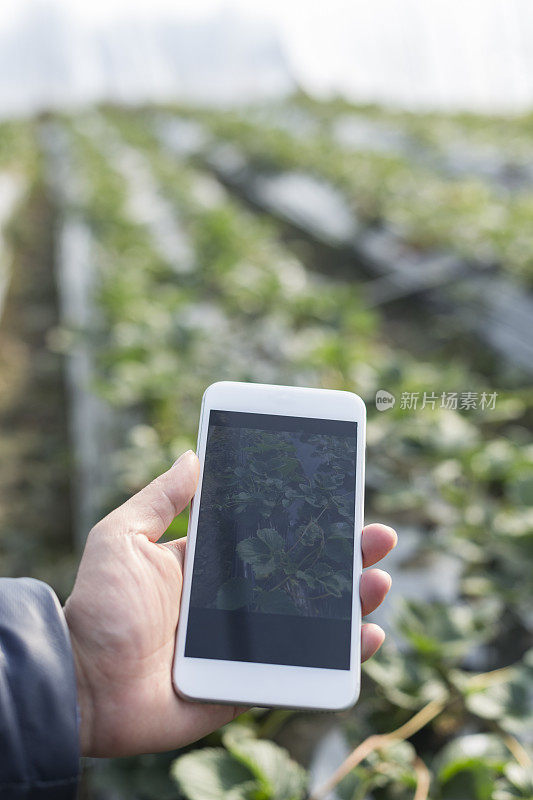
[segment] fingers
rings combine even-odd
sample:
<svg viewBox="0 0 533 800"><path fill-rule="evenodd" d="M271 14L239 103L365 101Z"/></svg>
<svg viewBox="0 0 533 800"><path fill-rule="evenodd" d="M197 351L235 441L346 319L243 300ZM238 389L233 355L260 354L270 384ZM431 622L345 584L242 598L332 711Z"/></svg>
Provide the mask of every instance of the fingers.
<svg viewBox="0 0 533 800"><path fill-rule="evenodd" d="M373 523L363 528L362 542L363 566L368 567L383 559L396 545L398 537L394 529L380 523ZM360 593L363 617L372 612L382 603L391 586L391 577L381 569L372 569L362 574L360 584ZM361 658L362 662L372 657L381 646L385 638L385 633L379 626L373 623L367 623L362 626L361 639Z"/></svg>
<svg viewBox="0 0 533 800"><path fill-rule="evenodd" d="M199 464L197 456L190 450L183 454L171 468L153 481L121 506L113 511L96 526L96 530L117 535L131 533L143 534L153 541L157 541L164 533L172 521L189 503L195 491L199 475Z"/></svg>
<svg viewBox="0 0 533 800"><path fill-rule="evenodd" d="M186 544L187 542L187 536L182 538L163 543L163 545L169 549L175 556L183 569L184 564Z"/></svg>
<svg viewBox="0 0 533 800"><path fill-rule="evenodd" d="M233 720L249 708L242 706L219 705L189 702L178 698L178 722L180 733L180 740L173 745L180 747L185 743L196 741Z"/></svg>
<svg viewBox="0 0 533 800"><path fill-rule="evenodd" d="M386 525L378 523L372 523L363 528L362 539L363 567L371 566L385 557L396 545L398 537L394 529Z"/></svg>
<svg viewBox="0 0 533 800"><path fill-rule="evenodd" d="M385 633L379 626L373 623L367 623L362 626L361 641L361 661L363 662L373 656L382 644L385 638Z"/></svg>
<svg viewBox="0 0 533 800"><path fill-rule="evenodd" d="M360 582L360 594L362 610L362 615L366 616L376 609L383 601L390 588L392 581L390 575L386 572L380 569L372 569L362 574Z"/></svg>

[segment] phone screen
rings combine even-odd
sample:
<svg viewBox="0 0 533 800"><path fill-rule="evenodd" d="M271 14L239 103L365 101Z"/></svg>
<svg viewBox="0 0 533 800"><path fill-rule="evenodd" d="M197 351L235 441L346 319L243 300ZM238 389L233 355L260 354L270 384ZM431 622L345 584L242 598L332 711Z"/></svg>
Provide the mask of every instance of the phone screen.
<svg viewBox="0 0 533 800"><path fill-rule="evenodd" d="M188 657L350 670L357 422L264 414L211 410L199 511L185 652Z"/></svg>

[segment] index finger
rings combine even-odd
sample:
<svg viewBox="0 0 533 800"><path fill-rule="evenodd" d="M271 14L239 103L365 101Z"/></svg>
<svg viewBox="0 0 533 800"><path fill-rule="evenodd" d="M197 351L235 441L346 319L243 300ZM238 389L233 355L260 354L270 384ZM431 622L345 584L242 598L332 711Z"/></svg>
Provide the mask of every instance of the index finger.
<svg viewBox="0 0 533 800"><path fill-rule="evenodd" d="M363 528L362 541L363 567L367 567L376 563L385 557L396 545L398 539L396 531L392 528L386 525L379 523L371 523Z"/></svg>
<svg viewBox="0 0 533 800"><path fill-rule="evenodd" d="M164 533L172 521L189 503L195 491L199 475L199 463L196 454L187 450L169 470L155 478L151 483L109 514L95 526L95 531L121 535L132 533L143 534L153 542L157 541Z"/></svg>

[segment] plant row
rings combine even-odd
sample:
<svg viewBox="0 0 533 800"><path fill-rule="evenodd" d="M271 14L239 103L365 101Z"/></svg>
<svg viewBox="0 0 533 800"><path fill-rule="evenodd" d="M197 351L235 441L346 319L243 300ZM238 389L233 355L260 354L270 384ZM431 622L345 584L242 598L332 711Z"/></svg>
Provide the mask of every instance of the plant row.
<svg viewBox="0 0 533 800"><path fill-rule="evenodd" d="M120 457L119 488L131 490L171 462L177 450L193 444L202 390L212 381L225 378L327 386L358 391L368 399L383 385L400 397L403 391L442 394L455 387L481 392L488 387L458 359L447 364L417 361L388 341L379 317L364 310L356 284L319 279L281 243L275 223L252 215L204 174L171 156L157 141L151 119L111 113L106 118L145 159L162 193L189 235L194 262L186 274L161 259L147 229L127 216L129 195L135 191L106 152L106 141L83 135L84 119L69 127L72 142L89 187L82 209L97 244L101 276L102 327L96 337L101 373L99 391L117 408L133 409L140 420ZM420 733L416 748L432 771L436 797L453 797L470 785L472 798L483 798L486 784L497 785L500 798L511 797L524 782L525 761L520 742L530 721L524 692L531 667L529 657L520 660L526 646L529 609L526 564L533 542L526 526L532 479L525 471L523 401L518 397L501 397L493 411L429 407L410 412L399 406L383 415L371 411L369 422L369 511L403 528L416 527L420 539L413 558L423 562L428 553L455 551L463 562L458 597L450 604L418 601L405 604L395 618L395 646L389 646L365 670L373 688L367 688L355 712L346 716L347 735L357 743L365 734L386 733L432 702L424 736ZM240 722L236 739L215 739L216 751L202 749L179 759L174 773L186 797L231 796L220 775L228 775L234 797L301 797L305 788L301 773L275 747L263 754L259 737L266 720L253 713ZM365 797L371 790L383 797L411 796L417 779L413 744L394 739L381 742L341 784L344 797ZM283 770L295 776L292 785L280 787L275 779ZM475 669L510 668L482 679ZM184 529L182 519L170 533L179 535Z"/></svg>
<svg viewBox="0 0 533 800"><path fill-rule="evenodd" d="M476 176L448 176L433 168L430 161L421 161L398 152L379 152L372 148L346 149L335 140L327 126L312 127L300 135L289 129L242 111L202 111L194 109L176 109L177 113L192 116L205 124L217 139L233 142L242 150L257 170L278 171L293 170L302 171L325 179L341 189L358 219L367 225L383 224L389 227L415 250L446 250L456 253L478 269L500 269L529 286L533 278L533 236L530 223L533 213L533 187L516 193Z"/></svg>

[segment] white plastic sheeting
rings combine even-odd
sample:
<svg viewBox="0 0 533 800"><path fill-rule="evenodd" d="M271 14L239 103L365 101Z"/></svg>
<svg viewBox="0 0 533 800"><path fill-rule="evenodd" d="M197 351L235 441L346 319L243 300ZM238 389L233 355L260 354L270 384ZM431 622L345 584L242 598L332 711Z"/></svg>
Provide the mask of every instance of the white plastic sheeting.
<svg viewBox="0 0 533 800"><path fill-rule="evenodd" d="M11 265L11 254L8 247L5 236L5 228L11 219L19 202L22 197L25 186L25 181L21 175L8 171L0 173L0 319L2 315L5 299L9 285Z"/></svg>
<svg viewBox="0 0 533 800"><path fill-rule="evenodd" d="M94 340L91 335L97 326L98 312L95 300L98 276L95 244L90 230L78 209L85 194L84 184L72 166L68 137L60 125L48 123L41 127L41 141L47 161L47 179L59 208L59 222L57 234L56 271L61 323L73 336L66 360L67 386L69 397L69 429L74 458L73 486L75 535L78 547L82 549L86 536L105 508L112 483L112 459L117 426L116 414L96 393L94 383L97 376Z"/></svg>

